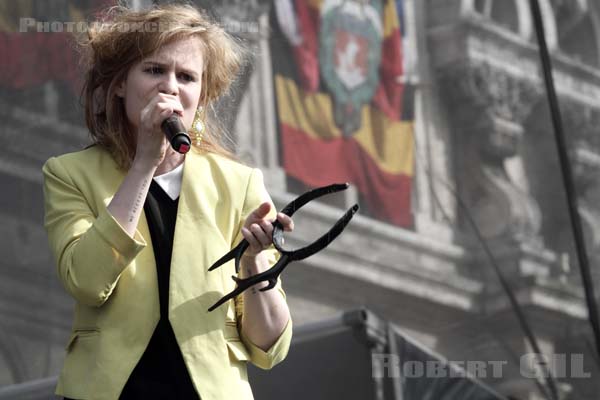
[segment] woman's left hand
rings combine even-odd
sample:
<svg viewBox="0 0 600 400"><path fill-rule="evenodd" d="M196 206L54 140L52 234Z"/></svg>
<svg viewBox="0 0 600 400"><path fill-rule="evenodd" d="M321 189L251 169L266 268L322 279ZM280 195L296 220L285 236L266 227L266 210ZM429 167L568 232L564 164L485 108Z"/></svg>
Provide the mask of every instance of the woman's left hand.
<svg viewBox="0 0 600 400"><path fill-rule="evenodd" d="M241 331L250 341L258 346L265 352L269 350L281 335L290 318L290 312L285 300L285 296L278 290L271 290L259 291L269 286L269 282L263 280L242 293L243 307L241 322ZM264 202L248 216L241 230L243 237L248 241L249 245L242 258L238 277L244 279L260 273L270 268L270 259L263 250L272 245L273 219L267 217L274 206L268 202ZM286 215L278 212L277 219L282 225L285 231L292 231L294 225L292 219Z"/></svg>
<svg viewBox="0 0 600 400"><path fill-rule="evenodd" d="M264 202L248 216L241 230L243 236L248 242L250 246L244 253L244 257L255 256L267 248L272 244L272 236L273 228L272 223L275 220L266 217L271 210L272 205L268 202ZM277 220L282 224L284 231L288 232L294 230L294 224L292 218L282 213L277 213Z"/></svg>

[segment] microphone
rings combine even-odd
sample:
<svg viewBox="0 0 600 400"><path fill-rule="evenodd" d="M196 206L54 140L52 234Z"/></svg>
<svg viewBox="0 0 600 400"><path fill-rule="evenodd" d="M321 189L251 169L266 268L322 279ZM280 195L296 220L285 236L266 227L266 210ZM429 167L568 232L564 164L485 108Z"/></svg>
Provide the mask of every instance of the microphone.
<svg viewBox="0 0 600 400"><path fill-rule="evenodd" d="M182 154L186 153L190 150L191 146L191 142L190 138L177 114L173 114L163 121L161 125L161 129L169 141L173 149L178 152Z"/></svg>

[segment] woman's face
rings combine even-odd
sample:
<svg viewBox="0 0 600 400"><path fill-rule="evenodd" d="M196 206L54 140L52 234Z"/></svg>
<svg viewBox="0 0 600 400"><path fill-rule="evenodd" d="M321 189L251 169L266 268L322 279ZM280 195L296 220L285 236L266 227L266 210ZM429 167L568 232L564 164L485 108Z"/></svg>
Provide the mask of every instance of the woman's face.
<svg viewBox="0 0 600 400"><path fill-rule="evenodd" d="M126 113L130 124L137 130L140 124L140 117L142 109L159 93L164 93L176 96L183 108L182 121L187 130L191 127L199 101L202 87L203 58L201 40L198 38L192 37L168 43L152 54L131 67L125 79L116 89L117 96L124 98Z"/></svg>

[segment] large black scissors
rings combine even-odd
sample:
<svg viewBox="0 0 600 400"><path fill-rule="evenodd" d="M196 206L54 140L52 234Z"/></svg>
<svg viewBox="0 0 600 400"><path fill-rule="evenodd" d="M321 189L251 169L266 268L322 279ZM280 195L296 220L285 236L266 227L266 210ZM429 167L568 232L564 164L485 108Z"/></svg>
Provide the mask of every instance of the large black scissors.
<svg viewBox="0 0 600 400"><path fill-rule="evenodd" d="M209 313L227 301L234 298L250 287L260 282L268 281L269 285L258 290L265 291L274 288L280 275L288 264L292 261L302 260L311 256L328 246L345 228L359 208L358 203L349 208L329 231L312 243L297 250L284 250L283 245L283 227L277 219L272 223L273 227L272 240L274 246L281 254L280 259L269 269L264 272L242 279L232 275L232 279L236 282L236 288L228 294L224 296L208 309ZM291 216L300 208L315 199L325 195L345 190L350 186L347 182L342 184L335 184L314 189L301 195L284 207L281 212L286 215ZM240 261L245 250L250 246L244 238L237 246L214 263L209 269L210 272L231 260L235 260L235 272L239 272Z"/></svg>

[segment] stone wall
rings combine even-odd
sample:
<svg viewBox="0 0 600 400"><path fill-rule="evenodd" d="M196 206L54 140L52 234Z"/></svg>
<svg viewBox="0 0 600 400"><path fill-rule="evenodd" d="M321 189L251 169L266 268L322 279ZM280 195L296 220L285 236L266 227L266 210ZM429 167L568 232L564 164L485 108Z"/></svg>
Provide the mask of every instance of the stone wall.
<svg viewBox="0 0 600 400"><path fill-rule="evenodd" d="M586 343L590 336L565 205L529 9L526 0L405 0L409 42L407 79L415 85L415 125L414 230L404 230L358 214L343 235L325 251L288 267L283 278L295 324L323 319L343 310L363 305L397 324L422 343L453 360L505 360L510 364L503 379L483 379L501 392L529 399L541 398L534 381L519 374L518 356L529 351L510 304L468 220L474 219L517 297L545 353L586 353L586 370L599 374ZM51 156L83 148L88 141L74 87L67 81L54 79L23 84L5 79L0 92L0 181L5 190L0 211L2 237L0 295L0 387L58 374L72 317L72 302L59 285L42 225L41 165ZM594 1L541 1L542 5L555 69L555 78L563 112L590 257L594 266L600 257L600 216L597 172L600 167L600 142L596 131L600 115L599 9ZM220 109L237 142L237 152L242 160L263 170L270 193L279 208L295 197L295 190L280 165L271 66L267 1L204 3L252 48L254 57ZM296 216L298 228L287 240L288 246L301 246L329 227L357 197L355 191L330 201L312 204ZM598 389L594 380L559 380L564 398L591 399ZM50 9L63 19L68 2L85 13L93 1L58 2ZM35 9L9 9L16 18L45 13ZM43 62L33 52L18 55L30 63ZM143 7L149 1L137 0L137 6Z"/></svg>

